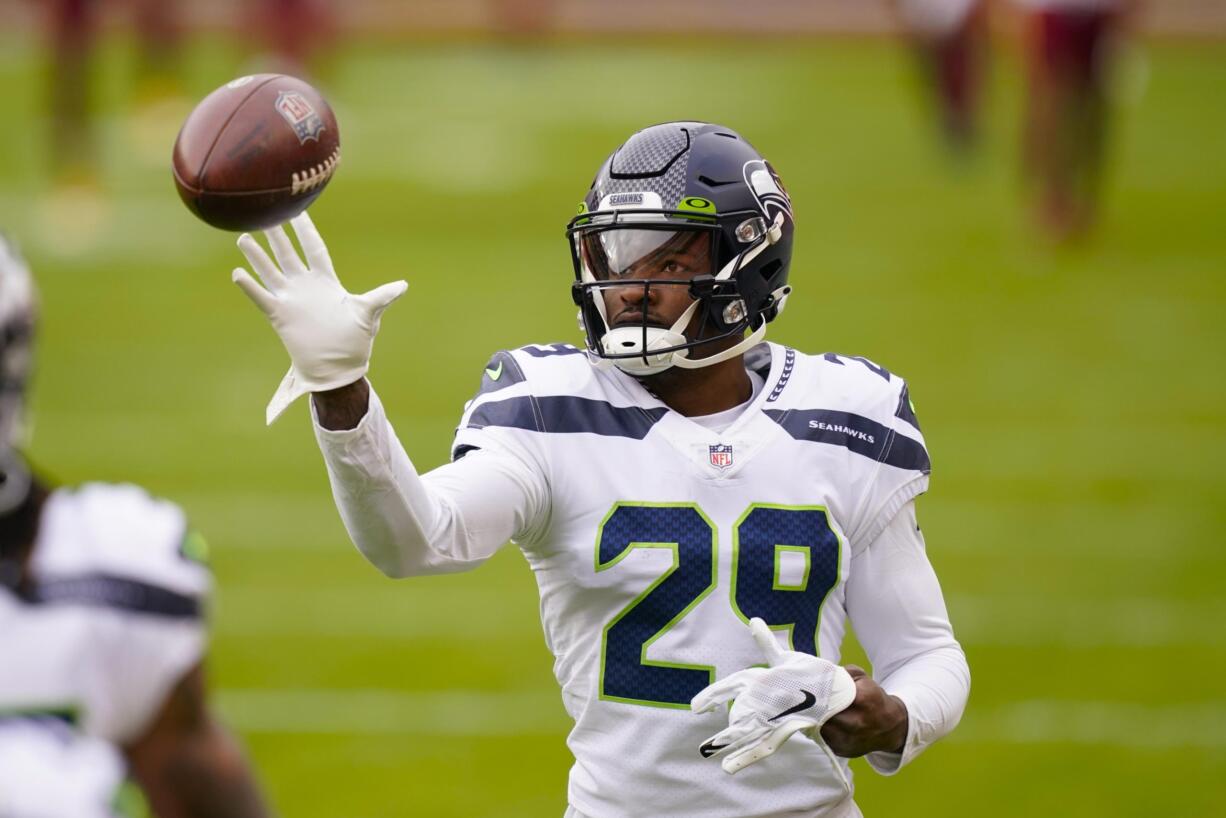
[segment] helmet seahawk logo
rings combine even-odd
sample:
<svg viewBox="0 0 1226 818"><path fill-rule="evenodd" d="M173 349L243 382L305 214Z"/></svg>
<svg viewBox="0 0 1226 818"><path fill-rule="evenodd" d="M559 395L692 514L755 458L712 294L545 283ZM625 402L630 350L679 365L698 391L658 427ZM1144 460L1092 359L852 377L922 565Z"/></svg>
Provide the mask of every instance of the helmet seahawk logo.
<svg viewBox="0 0 1226 818"><path fill-rule="evenodd" d="M291 92L281 91L274 104L276 109L293 129L300 143L304 145L307 140L317 140L319 135L325 127L322 119L307 99L297 92Z"/></svg>
<svg viewBox="0 0 1226 818"><path fill-rule="evenodd" d="M709 446L709 461L711 465L721 470L725 470L733 465L733 446L724 444L714 444Z"/></svg>
<svg viewBox="0 0 1226 818"><path fill-rule="evenodd" d="M744 180L753 193L761 210L769 223L773 222L778 212L784 212L790 221L793 217L791 203L780 179L767 162L763 160L752 160L744 164Z"/></svg>

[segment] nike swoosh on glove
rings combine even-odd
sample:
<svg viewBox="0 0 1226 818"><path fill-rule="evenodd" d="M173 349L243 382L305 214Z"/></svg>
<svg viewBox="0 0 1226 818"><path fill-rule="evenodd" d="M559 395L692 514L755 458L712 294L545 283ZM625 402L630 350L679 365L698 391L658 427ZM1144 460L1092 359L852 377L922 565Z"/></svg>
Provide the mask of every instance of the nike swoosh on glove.
<svg viewBox="0 0 1226 818"><path fill-rule="evenodd" d="M244 268L234 269L232 279L268 318L291 358L291 366L266 409L266 421L269 425L297 398L309 392L329 391L357 381L366 374L374 341L383 311L408 289L406 281L394 281L357 296L347 291L337 278L325 243L305 212L291 220L306 260L299 256L282 225L264 232L277 262L274 262L250 234L242 234L237 244L264 286L258 284Z"/></svg>
<svg viewBox="0 0 1226 818"><path fill-rule="evenodd" d="M731 775L773 754L794 733L802 731L825 749L819 730L832 716L852 705L856 694L855 682L843 667L815 656L783 648L763 620L755 618L750 621L751 632L767 660L768 667L752 667L734 673L710 685L691 700L691 708L696 713L705 713L733 701L729 716L729 726L703 743L699 751L704 758L722 757L722 769Z"/></svg>

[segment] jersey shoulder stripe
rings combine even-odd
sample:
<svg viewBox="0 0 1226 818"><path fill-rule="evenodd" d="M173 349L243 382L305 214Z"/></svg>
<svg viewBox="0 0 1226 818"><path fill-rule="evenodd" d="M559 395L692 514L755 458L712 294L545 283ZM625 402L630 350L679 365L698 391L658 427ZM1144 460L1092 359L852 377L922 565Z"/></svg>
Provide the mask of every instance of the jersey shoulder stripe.
<svg viewBox="0 0 1226 818"><path fill-rule="evenodd" d="M920 431L920 426L917 418L910 398L908 385L904 383L899 398L898 406L894 415L908 423L918 431Z"/></svg>
<svg viewBox="0 0 1226 818"><path fill-rule="evenodd" d="M200 598L141 581L99 573L73 577L59 577L38 582L25 598L26 603L40 605L72 605L118 609L122 611L178 619L199 619L202 613Z"/></svg>
<svg viewBox="0 0 1226 818"><path fill-rule="evenodd" d="M619 407L605 401L567 395L535 396L530 395L486 402L476 406L466 421L465 428L507 427L537 432L562 434L589 433L604 436L631 438L641 440L668 410L661 408Z"/></svg>
<svg viewBox="0 0 1226 818"><path fill-rule="evenodd" d="M211 587L211 576L205 564L208 549L200 535L191 529L182 508L130 484L90 483L54 491L44 507L31 565L34 585L44 587L42 602L75 601L121 608L177 616L197 615ZM195 600L194 605L179 604L178 598Z"/></svg>
<svg viewBox="0 0 1226 818"><path fill-rule="evenodd" d="M919 424L911 405L907 383L884 367L866 358L827 352L815 355L798 355L796 361L778 381L792 384L785 394L769 396L763 411L794 439L844 447L854 453L895 468L929 474L931 465Z"/></svg>
<svg viewBox="0 0 1226 818"><path fill-rule="evenodd" d="M854 413L824 409L802 410L784 410L764 409L765 414L777 423L794 439L841 446L873 460L901 469L930 472L930 462L924 446L919 442L903 435L871 419Z"/></svg>

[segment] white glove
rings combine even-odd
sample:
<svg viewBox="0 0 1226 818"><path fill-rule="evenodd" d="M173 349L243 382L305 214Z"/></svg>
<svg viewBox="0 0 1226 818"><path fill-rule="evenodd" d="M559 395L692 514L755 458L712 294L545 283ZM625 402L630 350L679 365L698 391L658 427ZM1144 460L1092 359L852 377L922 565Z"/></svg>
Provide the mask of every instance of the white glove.
<svg viewBox="0 0 1226 818"><path fill-rule="evenodd" d="M803 731L823 748L841 774L841 769L820 737L820 727L833 716L851 705L856 695L855 682L844 668L826 660L800 652L783 649L763 620L755 618L750 621L751 632L766 658L769 667L752 667L734 673L710 685L692 699L690 708L697 713L708 712L735 699L729 714L729 726L703 743L699 750L704 758L723 756L722 769L732 774L772 754L795 732Z"/></svg>
<svg viewBox="0 0 1226 818"><path fill-rule="evenodd" d="M306 260L305 266L281 225L264 232L276 259L276 264L249 233L239 236L237 244L264 286L257 283L245 269L235 268L231 278L266 315L291 358L291 366L266 409L266 421L269 425L295 400L305 393L331 390L354 382L365 376L382 312L408 288L405 280L391 282L360 295L352 295L339 283L325 244L305 211L291 221Z"/></svg>

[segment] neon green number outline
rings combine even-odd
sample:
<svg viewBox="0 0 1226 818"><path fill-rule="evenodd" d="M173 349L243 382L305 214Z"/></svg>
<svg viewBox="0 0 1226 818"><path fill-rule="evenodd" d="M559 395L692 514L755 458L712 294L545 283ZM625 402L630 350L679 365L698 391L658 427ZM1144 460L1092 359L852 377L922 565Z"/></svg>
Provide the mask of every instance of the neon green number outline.
<svg viewBox="0 0 1226 818"><path fill-rule="evenodd" d="M839 587L842 579L844 544L843 536L830 522L830 515L827 507L821 505L799 506L753 502L737 520L733 528L732 569L730 587L730 604L736 616L748 625L749 619L739 607L736 600L739 559L739 537L741 526L749 515L757 509L764 508L791 511L820 511L826 519L826 523L838 541L838 552L835 579L820 603L814 635L814 645L820 647L820 628L825 606L834 590ZM809 547L789 544L775 544L774 563L775 567L773 589L785 591L804 591L807 587L810 575ZM780 550L801 550L806 552L806 568L803 585L797 588L779 586L778 579L779 554ZM771 630L786 631L789 649L794 649L793 632L795 623L780 625L767 623Z"/></svg>
<svg viewBox="0 0 1226 818"><path fill-rule="evenodd" d="M600 548L604 527L612 516L622 507L680 507L694 509L710 529L712 555L710 580L706 587L682 610L651 637L643 642L640 652L640 664L647 666L699 670L707 670L710 682L714 681L715 667L653 660L647 658L648 648L683 618L714 590L718 575L717 529L696 503L663 503L618 501L602 519L597 535L594 559L596 573L612 568L619 563L635 548L662 548L672 551L672 565L604 626L601 639L600 673L598 693L601 700L673 709L689 710L689 703L662 702L605 695L605 662L608 631L640 603L680 567L678 542L631 542L613 559L604 563L600 563Z"/></svg>

